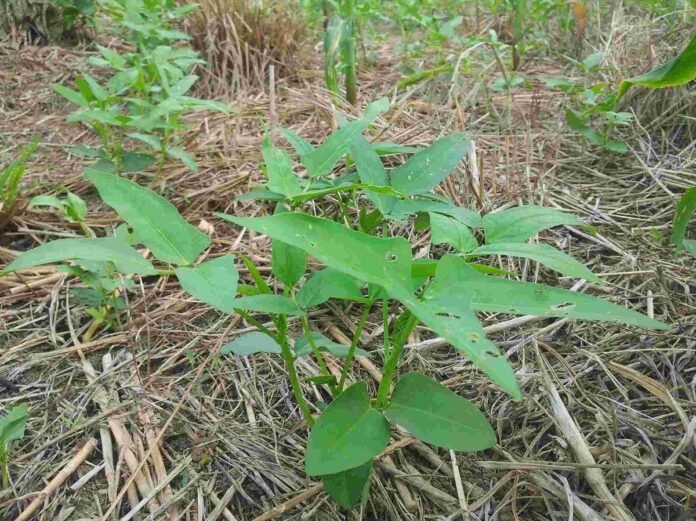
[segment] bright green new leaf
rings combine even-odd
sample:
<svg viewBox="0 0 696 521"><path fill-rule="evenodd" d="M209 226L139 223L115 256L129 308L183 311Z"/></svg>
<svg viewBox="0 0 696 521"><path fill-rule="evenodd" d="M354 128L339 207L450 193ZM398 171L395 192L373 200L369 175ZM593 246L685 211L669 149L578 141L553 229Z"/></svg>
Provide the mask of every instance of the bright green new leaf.
<svg viewBox="0 0 696 521"><path fill-rule="evenodd" d="M326 409L319 417L311 431L305 456L305 470L309 476L334 474L358 467L369 461L382 452L388 444L390 436L389 424L382 414L371 406L366 383L361 381L353 385L341 393Z"/></svg>
<svg viewBox="0 0 696 521"><path fill-rule="evenodd" d="M357 172L362 182L368 184L376 186L389 186L389 178L380 158L363 136L359 134L355 138L350 147L351 154L356 165ZM366 195L379 211L384 215L389 213L395 201L395 197L384 195L380 195L368 190L367 189Z"/></svg>
<svg viewBox="0 0 696 521"><path fill-rule="evenodd" d="M413 146L401 145L396 143L386 142L371 142L370 147L380 156L384 156L400 154L413 154L419 152L423 148Z"/></svg>
<svg viewBox="0 0 696 521"><path fill-rule="evenodd" d="M304 309L312 308L325 302L332 298L351 300L359 300L363 299L361 288L363 284L358 280L352 276L330 268L328 268L315 272L308 279L297 294L296 299L299 306Z"/></svg>
<svg viewBox="0 0 696 521"><path fill-rule="evenodd" d="M237 291L238 273L235 266L234 259L230 254L202 263L193 268L183 267L176 268L175 272L183 289L199 300L219 310L226 312L232 312L234 308L233 304Z"/></svg>
<svg viewBox="0 0 696 521"><path fill-rule="evenodd" d="M349 509L356 505L360 500L363 493L370 481L372 470L372 459L362 465L339 473L322 476L322 482L326 491L336 502L341 507L345 509Z"/></svg>
<svg viewBox="0 0 696 521"><path fill-rule="evenodd" d="M337 343L328 338L320 332L311 332L312 339L320 352L328 352L339 358L344 358L347 356L350 346ZM302 356L310 354L313 352L309 341L305 335L298 338L295 342L294 351L296 356ZM354 351L356 356L371 356L368 352L358 348Z"/></svg>
<svg viewBox="0 0 696 521"><path fill-rule="evenodd" d="M258 331L245 334L226 344L220 348L220 354L233 354L239 356L246 356L258 353L269 353L280 354L282 351L281 346L272 338L266 334Z"/></svg>
<svg viewBox="0 0 696 521"><path fill-rule="evenodd" d="M331 173L335 165L348 150L355 137L361 134L372 122L375 118L389 109L389 103L386 97L368 105L364 116L359 120L349 123L330 135L321 146L302 156L301 160L311 177L325 176Z"/></svg>
<svg viewBox="0 0 696 521"><path fill-rule="evenodd" d="M288 288L294 286L301 278L305 272L307 267L306 253L301 249L276 239L272 239L272 274ZM287 211L282 203L276 206L275 214L286 213Z"/></svg>
<svg viewBox="0 0 696 521"><path fill-rule="evenodd" d="M690 219L696 209L696 186L687 190L681 197L678 202L673 225L673 232L671 238L672 242L677 248L677 253L685 248L685 236L687 227Z"/></svg>
<svg viewBox="0 0 696 521"><path fill-rule="evenodd" d="M654 89L682 85L696 78L696 34L691 40L687 46L678 56L659 67L643 74L625 80L621 82L618 93L618 98L622 97L632 85L638 85Z"/></svg>
<svg viewBox="0 0 696 521"><path fill-rule="evenodd" d="M409 372L398 380L385 413L386 417L392 422L403 427L419 440L447 449L459 451L478 451L490 448L496 444L496 435L484 415L469 401L456 394L442 385L417 372Z"/></svg>
<svg viewBox="0 0 696 521"><path fill-rule="evenodd" d="M531 315L574 318L584 320L617 322L640 327L669 330L670 326L627 308L610 303L595 297L545 285L505 279L483 275L470 268L463 259L448 255L438 262L438 274L442 268L450 274L449 291L454 299L460 294L465 293L471 296L471 305L475 310L523 315Z"/></svg>
<svg viewBox="0 0 696 521"><path fill-rule="evenodd" d="M107 261L113 263L115 271L122 273L130 273L146 275L157 275L157 270L140 253L124 242L116 238L111 237L93 238L60 239L52 241L22 253L1 272L7 273L22 269L41 265L52 264L70 260Z"/></svg>
<svg viewBox="0 0 696 521"><path fill-rule="evenodd" d="M72 103L85 107L89 105L89 103L82 94L67 87L57 84L53 84L52 88L55 92L62 96Z"/></svg>
<svg viewBox="0 0 696 521"><path fill-rule="evenodd" d="M112 175L94 172L85 175L97 188L102 199L110 206L127 222L144 245L152 251L154 256L160 261L180 265L190 265L210 245L210 238L183 219L175 207L161 196L127 179Z"/></svg>
<svg viewBox="0 0 696 521"><path fill-rule="evenodd" d="M440 139L435 142L429 147L417 153L402 165L392 170L391 177L391 185L398 191L409 195L422 194L430 191L446 178L468 152L470 139L466 134L454 134Z"/></svg>
<svg viewBox="0 0 696 521"><path fill-rule="evenodd" d="M234 300L231 305L232 308L246 311L250 311L274 314L272 313L300 316L305 316L306 312L300 309L294 301L284 296L269 294L260 294L239 298Z"/></svg>
<svg viewBox="0 0 696 521"><path fill-rule="evenodd" d="M485 233L486 244L498 243L523 242L543 230L560 225L582 225L581 221L573 215L550 208L533 205L524 205L493 213L486 214L483 218L483 226Z"/></svg>
<svg viewBox="0 0 696 521"><path fill-rule="evenodd" d="M302 191L300 184L299 179L292 170L292 164L289 155L283 150L275 147L268 136L265 136L262 146L262 153L265 164L266 174L268 178L268 189L272 192L280 193L290 198L298 194Z"/></svg>
<svg viewBox="0 0 696 521"><path fill-rule="evenodd" d="M478 241L469 228L456 219L449 216L430 211L431 240L433 244L447 244L451 246L459 252L465 253L470 251L478 246Z"/></svg>
<svg viewBox="0 0 696 521"><path fill-rule="evenodd" d="M585 266L570 256L546 244L531 244L520 242L497 242L481 246L468 253L472 256L485 255L506 255L527 258L538 262L562 274L573 277L581 278L593 282L602 283L602 279L597 276Z"/></svg>
<svg viewBox="0 0 696 521"><path fill-rule="evenodd" d="M382 238L370 236L351 230L335 222L298 213L285 213L269 217L247 218L216 214L222 218L282 241L287 241L300 248L330 267L350 275L362 281L377 285L385 289L391 298L398 299L424 323L470 357L472 361L513 397L521 396L508 360L499 355L497 348L485 338L481 326L465 301L458 300L455 306L442 306L437 301L427 302L419 300L413 293L411 274L412 259L410 246L404 237Z"/></svg>
<svg viewBox="0 0 696 521"><path fill-rule="evenodd" d="M28 418L28 410L26 405L23 404L10 409L6 415L0 418L0 452L4 451L4 446L7 442L21 439L24 435L25 428Z"/></svg>

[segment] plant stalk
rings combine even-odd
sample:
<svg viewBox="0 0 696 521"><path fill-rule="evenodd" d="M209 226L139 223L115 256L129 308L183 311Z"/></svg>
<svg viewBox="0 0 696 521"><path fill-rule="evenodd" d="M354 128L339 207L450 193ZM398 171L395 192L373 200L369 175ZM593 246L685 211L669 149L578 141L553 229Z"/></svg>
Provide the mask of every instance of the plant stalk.
<svg viewBox="0 0 696 521"><path fill-rule="evenodd" d="M358 323L352 342L347 355L344 361L341 377L338 385L336 395L338 396L342 392L351 362L354 357L355 352L368 317L369 317L369 313L374 301L372 301L365 304Z"/></svg>
<svg viewBox="0 0 696 521"><path fill-rule="evenodd" d="M303 395L294 362L294 355L290 348L287 337L287 317L283 315L279 315L278 320L279 331L276 340L281 347L281 354L284 359L291 385L291 389L306 422L310 427L314 424L314 420L311 414L311 412Z"/></svg>
<svg viewBox="0 0 696 521"><path fill-rule="evenodd" d="M418 322L418 318L408 310L408 318L406 323L400 331L395 331L393 335L393 344L388 358L384 366L383 376L378 389L376 404L378 408L384 407L388 401L392 382L401 354L403 348L410 333L416 326Z"/></svg>

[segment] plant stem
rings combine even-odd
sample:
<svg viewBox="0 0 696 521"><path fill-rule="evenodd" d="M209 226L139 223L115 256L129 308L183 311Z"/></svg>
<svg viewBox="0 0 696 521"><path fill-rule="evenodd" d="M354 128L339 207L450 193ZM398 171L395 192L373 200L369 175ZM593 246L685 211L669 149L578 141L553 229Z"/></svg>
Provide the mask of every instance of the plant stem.
<svg viewBox="0 0 696 521"><path fill-rule="evenodd" d="M356 55L356 25L355 20L356 0L343 0L342 11L346 26L346 31L345 38L341 46L341 59L344 65L346 96L347 101L352 105L356 105L357 101Z"/></svg>
<svg viewBox="0 0 696 521"><path fill-rule="evenodd" d="M408 318L402 329L394 332L393 339L393 344L388 358L386 361L382 378L378 390L376 403L377 407L381 408L385 406L388 400L392 382L403 347L410 333L416 326L418 322L418 318L409 311L406 311Z"/></svg>
<svg viewBox="0 0 696 521"><path fill-rule="evenodd" d="M312 337L308 321L306 317L302 317L301 319L305 335L311 347L318 364L322 372L322 375L331 376L331 375L313 337ZM329 386L333 397L335 393L335 385L330 382Z"/></svg>
<svg viewBox="0 0 696 521"><path fill-rule="evenodd" d="M361 314L352 342L347 355L344 361L341 377L338 385L336 395L340 395L342 391L348 372L350 364L353 358L359 342L362 331L366 323L369 313L374 301L366 303Z"/></svg>
<svg viewBox="0 0 696 521"><path fill-rule="evenodd" d="M290 348L287 338L287 317L279 314L278 321L279 330L276 339L281 347L281 354L284 359L291 385L291 389L306 422L311 427L314 422L311 412L303 395L294 362L294 355Z"/></svg>
<svg viewBox="0 0 696 521"><path fill-rule="evenodd" d="M236 314L237 313L254 326L275 340L280 343L277 336L271 330L266 327L260 322L255 319L243 310L239 309L235 309Z"/></svg>

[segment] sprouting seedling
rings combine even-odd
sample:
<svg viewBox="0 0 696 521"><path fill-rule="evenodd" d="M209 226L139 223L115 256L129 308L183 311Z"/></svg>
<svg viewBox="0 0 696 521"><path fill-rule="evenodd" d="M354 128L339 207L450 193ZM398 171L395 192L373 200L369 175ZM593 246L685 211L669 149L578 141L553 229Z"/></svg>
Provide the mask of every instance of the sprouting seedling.
<svg viewBox="0 0 696 521"><path fill-rule="evenodd" d="M462 353L503 391L519 400L523 395L511 363L485 334L476 311L616 322L662 330L667 326L640 313L590 296L550 286L504 278L508 273L474 261L489 254L528 258L566 275L599 282L598 276L568 255L548 245L527 242L541 231L563 224L580 225L578 218L557 210L535 206L522 206L481 216L433 192L468 153L469 138L462 134L447 136L417 152L401 165L390 169L380 159L381 144L369 143L363 134L375 117L389 108L383 99L369 106L365 117L345 124L316 148L289 131L284 134L298 151L306 176L294 172L288 154L265 141L262 148L268 182L245 198L272 200L275 209L271 216L251 218L217 213L218 217L271 238L271 273L265 276L248 258L240 257L251 279L241 283L234 256L228 254L198 262L211 240L186 221L167 200L125 178L93 171L86 175L103 199L126 222L127 233L95 239L58 239L21 254L4 271L9 272L39 264L94 261L111 262L116 273L176 277L186 292L221 312L239 315L258 331L236 337L222 348L223 354L246 356L265 353L282 357L295 401L310 431L305 460L306 473L321 477L327 491L346 509L357 503L369 484L373 462L388 445L392 425L401 426L422 441L451 450L474 451L491 447L497 439L485 416L472 403L424 375L415 372L399 376L399 365L408 336L418 326L428 329ZM375 396L369 394L366 382L348 383L349 371L356 356L370 356L374 350L360 345L361 335L376 314L382 321L383 376ZM310 311L332 299L353 302L360 311L353 337L345 346L332 341L310 319ZM429 228L434 256L414 261L410 241L393 231L406 229L414 215L420 222L420 233ZM306 399L302 381L320 386L329 405L323 409ZM328 212L335 220L301 212L310 199L326 210L340 204L341 213ZM314 356L319 374L302 375L296 363L300 356ZM324 358L328 352L341 361L339 375L331 373ZM142 257L133 246L141 244L151 251L158 266ZM289 326L291 317L297 317L303 332L295 334ZM309 272L308 256L322 266ZM332 202L337 193L351 196Z"/></svg>
<svg viewBox="0 0 696 521"><path fill-rule="evenodd" d="M25 167L26 163L38 146L39 138L37 137L24 147L21 151L18 158L5 167L0 172L0 232L10 222L20 206L20 183L25 173Z"/></svg>
<svg viewBox="0 0 696 521"><path fill-rule="evenodd" d="M21 405L8 410L7 414L0 418L0 467L2 474L3 489L9 486L9 461L11 446L11 442L19 440L23 438L28 417L28 410L26 405Z"/></svg>
<svg viewBox="0 0 696 521"><path fill-rule="evenodd" d="M87 206L84 200L72 192L66 190L66 196L63 198L47 195L41 195L33 197L30 201L29 207L42 206L47 206L55 208L62 212L69 222L73 222L78 224L86 237L92 237L93 233L87 226L85 221L87 214Z"/></svg>

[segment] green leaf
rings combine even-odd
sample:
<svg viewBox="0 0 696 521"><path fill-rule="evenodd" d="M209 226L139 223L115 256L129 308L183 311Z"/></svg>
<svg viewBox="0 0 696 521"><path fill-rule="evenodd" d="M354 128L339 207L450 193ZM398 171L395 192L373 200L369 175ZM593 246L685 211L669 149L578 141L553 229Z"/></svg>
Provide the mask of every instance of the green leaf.
<svg viewBox="0 0 696 521"><path fill-rule="evenodd" d="M328 384L331 385L336 385L337 383L336 377L332 375L320 375L320 376L305 378L304 381L315 384L320 385Z"/></svg>
<svg viewBox="0 0 696 521"><path fill-rule="evenodd" d="M72 260L81 259L91 261L108 261L113 263L116 271L122 273L131 273L147 275L156 275L158 271L153 268L152 264L133 248L121 240L112 237L89 239L85 238L69 239L60 239L52 241L22 253L1 272L7 273L26 268Z"/></svg>
<svg viewBox="0 0 696 521"><path fill-rule="evenodd" d="M372 469L372 459L362 465L336 474L331 474L322 476L322 482L326 491L336 502L341 508L350 509L359 502L364 491L368 485L371 477Z"/></svg>
<svg viewBox="0 0 696 521"><path fill-rule="evenodd" d="M413 294L411 272L412 261L410 244L403 237L383 238L373 237L349 229L335 222L298 213L286 213L267 217L249 218L232 216L218 213L217 216L282 241L289 241L332 268L352 276L359 280L383 287L391 297L399 300L425 324L465 353L500 386L514 397L521 396L511 368L506 358L500 356L496 347L486 339L481 326L469 308L469 304L464 300L457 300L455 308L439 305L436 301L428 302L421 301Z"/></svg>
<svg viewBox="0 0 696 521"><path fill-rule="evenodd" d="M156 158L149 154L131 152L127 152L123 154L121 162L121 170L128 173L135 172L139 172L156 162Z"/></svg>
<svg viewBox="0 0 696 521"><path fill-rule="evenodd" d="M273 192L262 186L252 188L248 193L242 194L235 197L235 201L254 201L258 200L281 201L285 200L285 195Z"/></svg>
<svg viewBox="0 0 696 521"><path fill-rule="evenodd" d="M51 86L55 92L62 96L72 103L85 107L89 106L89 102L86 100L82 94L67 87L60 85L55 84Z"/></svg>
<svg viewBox="0 0 696 521"><path fill-rule="evenodd" d="M299 179L292 170L292 164L289 155L285 151L275 147L268 136L263 139L262 149L262 153L266 169L266 174L268 178L268 189L273 192L280 193L290 198L298 194L302 191L300 184Z"/></svg>
<svg viewBox="0 0 696 521"><path fill-rule="evenodd" d="M379 156L383 156L399 154L413 154L418 152L423 149L420 147L401 145L396 143L386 142L371 142L370 146Z"/></svg>
<svg viewBox="0 0 696 521"><path fill-rule="evenodd" d="M454 134L438 140L426 149L417 153L402 165L392 170L391 178L391 184L397 191L411 195L429 192L450 174L464 156L468 153L470 138L464 134Z"/></svg>
<svg viewBox="0 0 696 521"><path fill-rule="evenodd" d="M65 203L60 199L56 197L47 195L40 195L32 197L29 203L29 207L42 206L49 206L61 210L64 208Z"/></svg>
<svg viewBox="0 0 696 521"><path fill-rule="evenodd" d="M457 220L451 217L430 211L431 240L433 244L448 244L460 252L467 253L478 246L478 241L468 227Z"/></svg>
<svg viewBox="0 0 696 521"><path fill-rule="evenodd" d="M386 217L397 220L402 220L409 216L421 213L430 213L434 212L452 217L456 219L463 224L471 228L476 228L481 227L481 217L478 213L468 209L459 207L451 203L427 199L402 199L395 202L390 214Z"/></svg>
<svg viewBox="0 0 696 521"><path fill-rule="evenodd" d="M166 156L175 159L181 161L191 172L198 173L198 167L196 162L195 157L182 148L178 147L171 147L166 150Z"/></svg>
<svg viewBox="0 0 696 521"><path fill-rule="evenodd" d="M80 145L68 148L68 153L82 156L86 157L95 158L103 157L104 153L102 149L94 149Z"/></svg>
<svg viewBox="0 0 696 521"><path fill-rule="evenodd" d="M301 160L311 178L330 174L336 164L348 150L355 137L363 132L377 116L389 110L389 103L386 97L368 105L364 117L348 124L330 135L321 146L302 156Z"/></svg>
<svg viewBox="0 0 696 521"><path fill-rule="evenodd" d="M311 431L305 456L305 470L309 476L334 474L361 466L381 453L388 444L390 436L389 424L382 414L371 406L366 382L358 382L341 393L326 409L319 417Z"/></svg>
<svg viewBox="0 0 696 521"><path fill-rule="evenodd" d="M470 402L438 383L417 372L410 372L401 377L397 382L385 414L390 421L403 427L419 440L447 449L459 451L479 451L493 447L496 442L496 435L484 415Z"/></svg>
<svg viewBox="0 0 696 521"><path fill-rule="evenodd" d="M138 140L146 144L156 151L161 151L162 145L161 139L158 137L153 135L136 133L131 133L127 136L137 140Z"/></svg>
<svg viewBox="0 0 696 521"><path fill-rule="evenodd" d="M72 192L68 191L66 195L66 201L67 203L65 208L66 214L69 219L79 222L83 222L87 214L87 206L84 200Z"/></svg>
<svg viewBox="0 0 696 521"><path fill-rule="evenodd" d="M183 267L176 268L175 272L183 289L199 300L219 310L226 312L232 312L234 308L233 304L237 291L238 273L236 269L233 256L225 255L202 263L193 268Z"/></svg>
<svg viewBox="0 0 696 521"><path fill-rule="evenodd" d="M571 109L566 109L566 120L570 129L580 134L588 140L592 144L599 146L603 146L607 140L605 136L586 125L582 115Z"/></svg>
<svg viewBox="0 0 696 521"><path fill-rule="evenodd" d="M305 283L297 294L296 299L299 306L304 309L308 309L321 304L333 298L352 300L362 300L363 296L361 290L362 283L355 278L339 271L334 270L330 268L314 272L312 275Z"/></svg>
<svg viewBox="0 0 696 521"><path fill-rule="evenodd" d="M19 440L24 436L25 428L28 418L28 410L26 405L24 404L9 409L8 413L0 419L0 452L4 451L4 445L10 441Z"/></svg>
<svg viewBox="0 0 696 521"><path fill-rule="evenodd" d="M311 335L317 348L322 352L328 352L337 357L344 358L347 356L350 346L337 343L328 338L320 332L310 332ZM297 357L311 354L313 351L309 341L305 335L298 338L295 342L294 350ZM371 356L368 352L358 348L355 351L356 356Z"/></svg>
<svg viewBox="0 0 696 521"><path fill-rule="evenodd" d="M378 186L389 186L389 178L380 158L363 136L359 134L355 138L350 147L351 154L355 163L358 174L362 183ZM389 213L395 201L395 197L377 194L367 189L366 194L368 198L383 215Z"/></svg>
<svg viewBox="0 0 696 521"><path fill-rule="evenodd" d="M151 250L156 258L161 261L179 265L190 265L210 245L210 238L183 219L175 207L161 196L127 179L108 174L92 172L85 175L97 188L103 201L110 206L127 222L144 245Z"/></svg>
<svg viewBox="0 0 696 521"><path fill-rule="evenodd" d="M627 79L621 82L618 92L618 98L622 97L632 85L638 85L654 89L682 85L696 78L696 34L684 50L673 59L659 67L643 74Z"/></svg>
<svg viewBox="0 0 696 521"><path fill-rule="evenodd" d="M656 329L669 329L670 326L634 311L591 296L545 285L504 279L480 274L468 266L463 259L449 255L442 258L438 264L438 271L445 264L450 275L449 288L444 290L455 296L465 293L471 296L471 305L475 310L520 315L530 315L572 318L586 320L615 322L641 327Z"/></svg>
<svg viewBox="0 0 696 521"><path fill-rule="evenodd" d="M538 262L558 272L568 276L580 278L593 282L602 283L602 279L597 276L585 266L568 255L546 244L533 244L513 242L508 243L498 242L481 246L468 253L472 256L483 255L506 255L527 258Z"/></svg>
<svg viewBox="0 0 696 521"><path fill-rule="evenodd" d="M290 144L300 156L306 155L314 151L314 148L311 143L289 129L280 126L280 131L283 136Z"/></svg>
<svg viewBox="0 0 696 521"><path fill-rule="evenodd" d="M258 353L269 353L280 354L282 350L281 346L272 338L267 334L260 332L253 332L242 335L220 348L220 354L233 354L239 356L246 356Z"/></svg>
<svg viewBox="0 0 696 521"><path fill-rule="evenodd" d="M300 309L294 301L284 296L268 294L260 294L236 299L232 303L232 308L237 309L274 314L272 313L300 316L305 316L306 312Z"/></svg>
<svg viewBox="0 0 696 521"><path fill-rule="evenodd" d="M678 252L684 250L684 240L689 221L696 209L696 186L687 190L678 201L673 226L673 232L671 238L672 243L676 246Z"/></svg>
<svg viewBox="0 0 696 521"><path fill-rule="evenodd" d="M291 288L301 279L307 268L306 253L301 249L278 240L274 239L271 241L272 247L272 272L276 278L282 282L286 288ZM287 212L284 205L281 203L276 206L275 214Z"/></svg>
<svg viewBox="0 0 696 521"><path fill-rule="evenodd" d="M561 225L582 225L581 221L573 215L549 208L532 205L524 205L489 214L483 216L483 226L485 233L486 244L497 243L523 242L545 229Z"/></svg>

